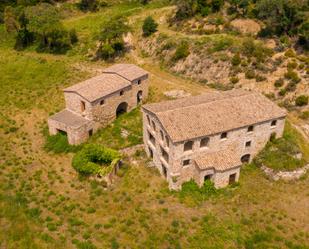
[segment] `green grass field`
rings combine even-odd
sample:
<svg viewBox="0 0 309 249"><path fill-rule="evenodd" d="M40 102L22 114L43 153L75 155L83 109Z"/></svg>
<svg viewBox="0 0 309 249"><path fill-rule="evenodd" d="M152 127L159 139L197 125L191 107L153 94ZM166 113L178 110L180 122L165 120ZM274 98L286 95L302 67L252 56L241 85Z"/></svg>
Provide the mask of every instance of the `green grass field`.
<svg viewBox="0 0 309 249"><path fill-rule="evenodd" d="M242 169L240 183L217 192L206 198L201 198L200 194L188 194L183 195L169 191L165 181L156 170L147 166L149 162L144 153L138 150L131 158L125 157L124 166L119 172L115 183L111 188L105 189L98 183L78 175L71 165L72 153L55 153L44 149L45 137L42 131L46 126L46 120L49 115L64 107L64 102L61 89L89 76L92 72L75 69L78 63L96 68L102 66L102 62L91 62L86 59L86 51L95 41L92 36L98 31L100 23L114 15L136 15L144 11L160 9L164 5L163 1L154 1L149 7L134 3L115 5L103 9L96 13L78 13L64 20L66 26L75 28L80 36L80 43L66 55L53 55L36 53L31 49L19 52L12 49L14 42L12 36L5 33L4 27L0 25L0 212L0 248L16 249L57 248L97 249L106 248L150 248L177 249L181 248L198 249L240 248L249 249L274 248L309 249L309 231L309 186L308 175L297 181L289 183L269 181L255 165L249 165ZM117 150L142 143L142 123L140 109L138 108L122 116L110 125L93 136L89 142L99 143ZM146 61L144 67L153 70L151 99L163 99L163 90L180 86L195 93L203 92L203 86L178 78L160 70ZM308 158L308 145L302 137L291 131L287 133L293 137L305 152L303 157ZM121 134L125 130L128 135L127 139Z"/></svg>

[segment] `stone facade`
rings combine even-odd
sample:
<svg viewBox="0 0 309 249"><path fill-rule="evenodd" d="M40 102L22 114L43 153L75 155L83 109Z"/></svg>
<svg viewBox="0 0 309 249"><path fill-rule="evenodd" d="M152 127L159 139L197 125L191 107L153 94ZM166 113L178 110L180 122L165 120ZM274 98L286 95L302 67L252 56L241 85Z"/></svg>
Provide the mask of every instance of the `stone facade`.
<svg viewBox="0 0 309 249"><path fill-rule="evenodd" d="M93 85L90 78L87 82L87 92L83 95L84 91L79 90L83 85L83 83L79 83L80 87L75 90L75 86L64 90L66 109L73 116L68 120L67 113L59 116L55 115L49 118L48 122L50 134L54 135L61 131L66 132L68 136L68 142L71 144L78 144L85 141L95 132L100 128L105 126L116 118L118 114L130 111L139 105L148 95L148 88L149 84L148 79L148 73L139 68L139 70L135 77L130 74L130 80L126 79L126 74L122 75L121 73L115 72L117 74L116 81L119 76L130 83L124 86L122 85L117 86L117 82L112 82L113 86L113 90L107 93L104 89L101 84L104 84L104 77L102 77L102 82L98 82L98 80L93 80ZM89 100L88 96L92 96L91 91L95 92L97 98ZM100 86L103 90L102 94L96 92ZM79 120L79 122L73 122L72 119L80 119L81 117L85 121ZM130 65L129 70L132 66L133 70L139 67ZM113 74L113 72L103 73L107 75ZM125 68L125 64L121 66Z"/></svg>
<svg viewBox="0 0 309 249"><path fill-rule="evenodd" d="M156 114L150 111L147 107L143 109L143 128L145 149L148 155L153 158L154 163L161 173L167 180L171 189L180 189L182 184L190 179L194 179L199 186L203 185L205 179L212 179L216 188L225 187L230 183L237 182L239 178L241 163L250 161L266 144L269 141L271 134L276 134L276 137L281 137L284 129L285 117L276 118L255 123L251 123L243 127L239 127L231 130L223 130L222 132L214 134L205 134L205 136L193 137L184 141L174 142L160 120ZM211 156L219 151L223 152L223 157L229 153L237 156L239 163L223 168L217 167L218 165L201 169L197 163L196 159L202 156L207 158L207 155ZM192 144L192 148L185 149L185 144L188 142ZM204 114L207 115L207 109Z"/></svg>

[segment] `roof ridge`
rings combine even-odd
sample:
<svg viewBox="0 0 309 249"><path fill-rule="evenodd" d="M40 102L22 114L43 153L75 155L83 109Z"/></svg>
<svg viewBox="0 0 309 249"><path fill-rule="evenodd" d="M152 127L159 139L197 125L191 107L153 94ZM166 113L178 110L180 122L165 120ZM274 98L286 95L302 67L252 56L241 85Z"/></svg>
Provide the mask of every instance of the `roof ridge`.
<svg viewBox="0 0 309 249"><path fill-rule="evenodd" d="M226 99L230 100L235 98L239 98L250 95L256 94L255 92L251 92L245 91L247 92L243 92L241 95L231 96L225 96L224 98L220 99L216 99L208 101L203 102L198 104L192 103L190 105L182 107L180 106L170 110L157 111L156 114L164 113L168 113L173 112L180 109L188 109L193 107L197 107L203 105L210 104L216 102L222 102L228 100ZM202 95L198 95L196 96L192 96L192 98L197 97ZM222 93L218 93L221 95L222 97Z"/></svg>

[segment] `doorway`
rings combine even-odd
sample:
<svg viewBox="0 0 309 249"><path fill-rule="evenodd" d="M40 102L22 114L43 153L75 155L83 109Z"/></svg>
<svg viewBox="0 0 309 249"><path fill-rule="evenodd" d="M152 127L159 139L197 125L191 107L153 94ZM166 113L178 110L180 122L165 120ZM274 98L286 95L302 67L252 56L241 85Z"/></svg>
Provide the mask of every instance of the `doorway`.
<svg viewBox="0 0 309 249"><path fill-rule="evenodd" d="M88 131L89 136L90 138L93 134L93 129L91 129Z"/></svg>
<svg viewBox="0 0 309 249"><path fill-rule="evenodd" d="M211 180L212 176L211 174L207 174L209 175L205 175L204 178L204 182L207 181Z"/></svg>
<svg viewBox="0 0 309 249"><path fill-rule="evenodd" d="M142 100L142 93L143 95L142 91L138 91L137 96L137 104L139 104Z"/></svg>
<svg viewBox="0 0 309 249"><path fill-rule="evenodd" d="M163 164L162 167L162 172L165 178L167 178L167 170L165 166Z"/></svg>
<svg viewBox="0 0 309 249"><path fill-rule="evenodd" d="M125 102L121 102L123 103L119 104L116 110L116 117L118 117L122 114L126 113L127 112L128 104Z"/></svg>
<svg viewBox="0 0 309 249"><path fill-rule="evenodd" d="M250 154L246 154L241 157L241 161L244 165L244 163L249 163L250 161L250 156L251 158Z"/></svg>
<svg viewBox="0 0 309 249"><path fill-rule="evenodd" d="M229 184L234 184L236 181L236 173L232 174L229 176Z"/></svg>

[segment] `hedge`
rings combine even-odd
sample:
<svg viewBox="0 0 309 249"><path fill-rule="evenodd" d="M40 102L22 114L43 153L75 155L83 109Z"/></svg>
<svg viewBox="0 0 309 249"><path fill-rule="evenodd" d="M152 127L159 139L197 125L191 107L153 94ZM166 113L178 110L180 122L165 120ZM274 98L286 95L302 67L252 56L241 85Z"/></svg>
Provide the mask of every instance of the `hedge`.
<svg viewBox="0 0 309 249"><path fill-rule="evenodd" d="M73 158L72 163L73 168L81 174L86 175L97 174L104 175L110 172L117 161L118 162L120 159L120 155L117 151L95 144L88 144L81 150L75 154Z"/></svg>

